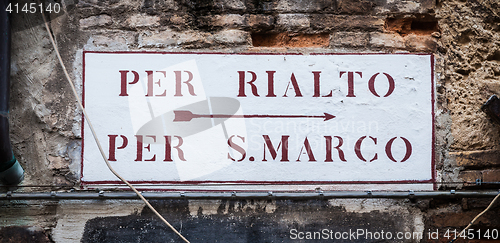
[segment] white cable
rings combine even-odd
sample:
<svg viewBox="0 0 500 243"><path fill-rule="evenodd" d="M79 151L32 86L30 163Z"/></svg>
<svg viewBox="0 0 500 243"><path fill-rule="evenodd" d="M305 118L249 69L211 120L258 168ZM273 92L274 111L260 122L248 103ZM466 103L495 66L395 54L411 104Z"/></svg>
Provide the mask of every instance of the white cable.
<svg viewBox="0 0 500 243"><path fill-rule="evenodd" d="M63 61L58 50L58 48L54 40L44 14L42 11L42 16L50 39L55 50L56 54L63 69L65 75L69 83L80 108L81 108L88 125L89 125L90 129L95 140L99 150L107 166L111 172L133 190L144 202L164 223L169 227L185 242L189 243L189 241L182 235L165 219L161 216L147 200L143 197L141 193L126 180L122 177L113 169L108 160L103 150L100 142L89 118L84 107L83 106L80 99L75 87L66 69Z"/></svg>

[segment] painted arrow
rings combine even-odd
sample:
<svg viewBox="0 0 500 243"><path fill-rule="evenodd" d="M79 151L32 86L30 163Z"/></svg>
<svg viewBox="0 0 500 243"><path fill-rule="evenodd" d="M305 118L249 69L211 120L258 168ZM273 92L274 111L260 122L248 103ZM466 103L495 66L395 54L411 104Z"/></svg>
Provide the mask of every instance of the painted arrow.
<svg viewBox="0 0 500 243"><path fill-rule="evenodd" d="M175 117L173 122L186 122L190 121L195 118L323 118L325 122L331 119L336 117L335 116L324 112L324 115L309 116L305 115L239 115L217 114L194 114L190 111L184 110L173 110Z"/></svg>

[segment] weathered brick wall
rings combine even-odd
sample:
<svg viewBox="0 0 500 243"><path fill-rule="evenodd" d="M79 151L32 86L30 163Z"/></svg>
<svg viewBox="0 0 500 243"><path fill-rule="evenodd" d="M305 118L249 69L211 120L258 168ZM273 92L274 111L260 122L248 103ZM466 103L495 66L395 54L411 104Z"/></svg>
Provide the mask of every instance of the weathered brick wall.
<svg viewBox="0 0 500 243"><path fill-rule="evenodd" d="M499 126L478 109L486 102L490 95L499 93L500 61L499 50L499 3L495 1L468 1L464 2L443 2L442 10L438 12L441 19L442 39L440 43L440 53L443 57L443 69L441 79L443 86L443 95L441 101L445 105L452 119L451 128L453 139L450 147L452 152L450 154L457 163L451 166L457 166L461 168L460 178L469 181L480 179L486 182L498 182L500 173L499 149L500 143Z"/></svg>
<svg viewBox="0 0 500 243"><path fill-rule="evenodd" d="M500 125L493 122L479 108L493 94L500 94L500 5L497 0L459 0L453 1L415 0L411 1L367 0L323 0L311 1L289 0L126 0L122 1L62 0L64 14L52 14L50 24L67 68L77 86L82 87L82 50L119 51L154 51L279 52L372 53L425 52L434 54L436 59L435 74L437 96L436 111L436 167L440 189L461 189L460 181L475 182L477 178L487 182L500 182ZM214 242L217 238L224 242L275 242L290 241L289 229L316 230L326 228L341 230L359 227L372 230L415 231L425 232L439 230L441 234L447 229L462 229L478 213L487 206L489 199L353 200L282 201L278 200L260 201L247 200L235 201L159 201L153 203L194 242ZM51 45L39 14L13 14L11 129L14 152L26 170L25 185L51 185L50 189L42 187L30 187L17 189L23 191L65 190L73 187L79 190L81 117ZM43 242L78 242L104 242L137 240L144 242L159 240L177 242L176 238L137 201L26 201L2 201L0 209L1 221L0 239L4 241L28 234ZM499 229L498 211L497 207L479 220L475 229ZM468 190L495 188L499 186L466 184ZM446 242L442 238L433 242ZM20 5L29 1L19 0Z"/></svg>

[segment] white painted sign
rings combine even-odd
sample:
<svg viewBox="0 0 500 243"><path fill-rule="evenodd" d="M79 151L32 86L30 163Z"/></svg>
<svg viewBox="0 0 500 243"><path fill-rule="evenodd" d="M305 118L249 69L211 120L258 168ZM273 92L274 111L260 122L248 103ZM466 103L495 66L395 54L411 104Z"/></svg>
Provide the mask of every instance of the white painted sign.
<svg viewBox="0 0 500 243"><path fill-rule="evenodd" d="M84 99L85 107L112 165L123 177L132 182L163 185L168 189L187 189L217 184L219 189L230 190L236 187L251 189L266 187L280 189L383 189L422 190L433 189L434 175L433 150L434 143L433 124L433 55L398 54L248 54L195 53L84 52ZM83 123L82 184L111 184L118 181L104 163L88 127Z"/></svg>

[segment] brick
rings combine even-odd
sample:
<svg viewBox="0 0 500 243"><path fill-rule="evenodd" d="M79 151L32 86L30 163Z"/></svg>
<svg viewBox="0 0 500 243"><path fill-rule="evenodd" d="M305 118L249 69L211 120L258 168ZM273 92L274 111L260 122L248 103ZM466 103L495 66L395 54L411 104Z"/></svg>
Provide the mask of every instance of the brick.
<svg viewBox="0 0 500 243"><path fill-rule="evenodd" d="M369 42L369 36L367 33L349 32L336 32L332 34L332 35L330 43L332 46L341 47L339 46L354 47L358 47L367 46Z"/></svg>
<svg viewBox="0 0 500 243"><path fill-rule="evenodd" d="M415 13L419 12L420 8L420 4L418 2L414 1L395 1L387 5L391 12L404 13Z"/></svg>
<svg viewBox="0 0 500 243"><path fill-rule="evenodd" d="M250 35L248 32L239 30L223 30L213 35L214 40L218 43L228 45L250 45Z"/></svg>
<svg viewBox="0 0 500 243"><path fill-rule="evenodd" d="M429 240L423 242L432 243L449 243L453 238L451 237L455 235L454 234L452 231L451 236L446 237L446 236L443 235L447 232L446 231L445 229L443 234L440 230L439 235L440 233L439 239L434 240L430 239ZM474 240L468 239L464 240L463 237L461 238L459 238L454 242L459 243L500 243L500 240L495 240L491 239L487 240ZM460 233L461 229L456 229L458 234ZM477 230L477 228L471 227L472 229ZM456 230L454 229L449 229L452 230ZM484 232L484 231L485 230L481 231Z"/></svg>
<svg viewBox="0 0 500 243"><path fill-rule="evenodd" d="M493 240L489 239L491 240L469 240L468 243L500 243L500 240Z"/></svg>
<svg viewBox="0 0 500 243"><path fill-rule="evenodd" d="M437 1L431 0L408 0L406 1L387 1L387 4L380 6L375 7L376 11L375 14L388 13L424 13L433 12Z"/></svg>
<svg viewBox="0 0 500 243"><path fill-rule="evenodd" d="M302 0L279 0L274 8L276 10L286 12L312 12L333 10L334 8L335 1L327 0L304 1Z"/></svg>
<svg viewBox="0 0 500 243"><path fill-rule="evenodd" d="M390 32L396 32L404 36L410 34L415 34L421 36L431 36L439 32L438 22L434 15L420 15L417 17L409 17L387 18L384 27L385 31Z"/></svg>
<svg viewBox="0 0 500 243"><path fill-rule="evenodd" d="M301 31L306 29L310 27L310 22L308 16L303 14L279 14L277 18L277 27L283 30L290 31Z"/></svg>
<svg viewBox="0 0 500 243"><path fill-rule="evenodd" d="M483 181L486 182L500 182L500 169L493 169L489 170L485 170L482 172L483 176Z"/></svg>
<svg viewBox="0 0 500 243"><path fill-rule="evenodd" d="M184 31L182 32L177 32L174 36L177 40L177 44L181 46L183 46L187 48L200 48L209 46L213 44L213 39L211 35L207 33L194 31Z"/></svg>
<svg viewBox="0 0 500 243"><path fill-rule="evenodd" d="M411 51L428 52L435 52L437 49L437 43L435 38L431 36L410 34L404 37L406 48Z"/></svg>
<svg viewBox="0 0 500 243"><path fill-rule="evenodd" d="M63 187L70 187L75 185L74 182L70 182L65 176L61 175L54 175L52 178L52 182L55 186L56 185Z"/></svg>
<svg viewBox="0 0 500 243"><path fill-rule="evenodd" d="M158 16L152 16L144 14L135 14L137 15L133 15L127 19L127 22L128 26L133 27L142 27L153 26L157 26L159 25L160 17Z"/></svg>
<svg viewBox="0 0 500 243"><path fill-rule="evenodd" d="M86 29L86 28L99 26L99 27L108 25L112 24L112 18L108 15L102 14L104 15L92 16L84 19L80 19L79 23L81 28Z"/></svg>
<svg viewBox="0 0 500 243"><path fill-rule="evenodd" d="M446 212L437 214L430 217L430 228L444 228L448 227L457 228L461 228L468 225L473 218L479 214L482 210L470 210L472 211L460 212ZM491 211L488 215L484 215L477 220L476 224L490 225L494 225L497 223L495 211Z"/></svg>
<svg viewBox="0 0 500 243"><path fill-rule="evenodd" d="M259 30L259 31L271 29L274 27L274 20L275 22L274 16L257 14L258 15L252 14L250 14L245 16L245 26L252 30Z"/></svg>
<svg viewBox="0 0 500 243"><path fill-rule="evenodd" d="M476 179L482 179L482 175L481 171L461 171L459 174L458 178L464 182L470 182L472 183L476 181Z"/></svg>
<svg viewBox="0 0 500 243"><path fill-rule="evenodd" d="M317 14L313 14L309 16L311 28L314 30L321 31L329 31L333 30L338 31L338 30L349 31L357 30L368 31L374 30L383 31L384 21L383 17L375 16L337 15Z"/></svg>
<svg viewBox="0 0 500 243"><path fill-rule="evenodd" d="M253 46L260 47L324 47L328 46L329 42L329 35L325 33L326 34L302 34L290 33L268 34L257 34L252 34L252 42Z"/></svg>
<svg viewBox="0 0 500 243"><path fill-rule="evenodd" d="M482 168L492 166L496 166L500 165L500 150L480 150L478 151L470 151L454 152L450 152L451 155L455 155L456 159L457 166L462 166L466 168Z"/></svg>
<svg viewBox="0 0 500 243"><path fill-rule="evenodd" d="M210 16L209 18L210 25L219 27L232 28L239 27L243 26L245 21L245 17L241 15L237 14L228 14L226 15L218 15Z"/></svg>
<svg viewBox="0 0 500 243"><path fill-rule="evenodd" d="M420 6L421 6L421 10L424 11L433 10L436 6L437 1L433 0L419 0Z"/></svg>
<svg viewBox="0 0 500 243"><path fill-rule="evenodd" d="M401 49L405 48L405 43L403 37L397 34L381 33L371 33L370 36L370 45L374 47L391 48Z"/></svg>
<svg viewBox="0 0 500 243"><path fill-rule="evenodd" d="M150 33L145 33L139 36L139 47L156 47L179 46L186 45L190 47L197 46L205 46L211 44L212 40L208 34L200 32L194 31L185 31L181 32L170 30L165 31Z"/></svg>
<svg viewBox="0 0 500 243"><path fill-rule="evenodd" d="M177 10L180 8L179 7L175 0L164 0L160 1L150 0L144 0L144 1L140 7L141 9L147 13L157 13L163 11L173 10Z"/></svg>
<svg viewBox="0 0 500 243"><path fill-rule="evenodd" d="M375 6L374 2L365 0L339 0L338 3L338 9L340 13L345 14L366 14L370 13L373 10L374 4Z"/></svg>
<svg viewBox="0 0 500 243"><path fill-rule="evenodd" d="M463 204L464 204L466 209L476 209L476 208L484 210L484 209L488 207L492 200L492 198L465 198L467 199L462 199L464 200ZM500 204L495 203L492 207L491 209L495 210L499 208L500 206Z"/></svg>

